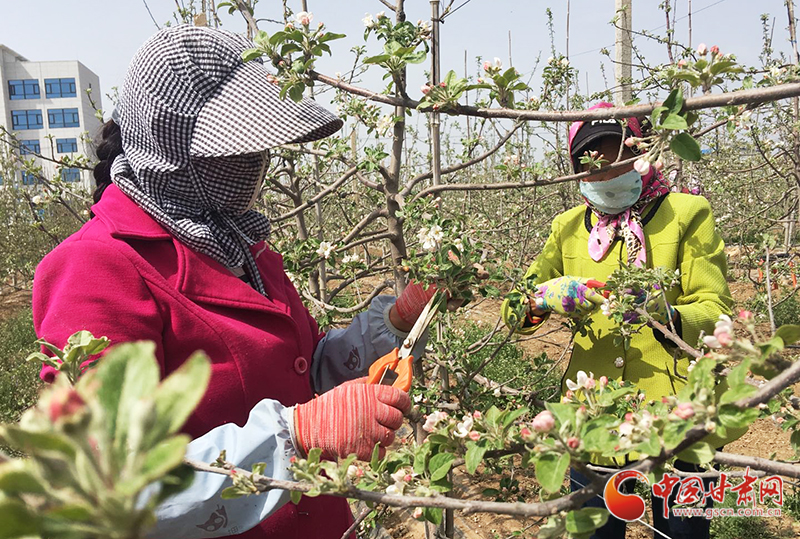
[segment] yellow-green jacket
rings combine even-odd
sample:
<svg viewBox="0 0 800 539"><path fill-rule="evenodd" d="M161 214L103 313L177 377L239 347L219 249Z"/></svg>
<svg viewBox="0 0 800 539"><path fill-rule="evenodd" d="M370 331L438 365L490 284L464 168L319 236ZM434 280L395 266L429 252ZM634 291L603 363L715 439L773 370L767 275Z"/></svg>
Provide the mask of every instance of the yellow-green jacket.
<svg viewBox="0 0 800 539"><path fill-rule="evenodd" d="M695 347L701 331L711 334L720 314L729 314L733 302L726 281L727 265L723 241L715 229L715 222L708 201L703 197L679 193L671 193L650 204L642 213L642 222L646 240L647 267L663 267L680 270L680 286L667 291L667 300L679 313L683 340ZM562 382L562 395L566 390L565 379L575 380L578 371L593 372L596 378L605 375L610 379L629 380L645 392L647 400L660 400L662 396L676 394L685 382L674 375L675 365L671 343L657 341L652 330L646 327L632 338L629 350L614 345L611 333L612 322L597 309L592 315L592 323L586 336L576 335L571 359ZM561 214L552 222L552 231L541 253L527 271L526 276L535 275L537 284L566 274L605 281L627 258L624 241L616 240L603 259L598 262L592 261L587 248L590 231L598 219L584 206L578 206ZM690 359L684 355L677 362L677 373L686 378ZM508 301L502 305L503 316L508 324ZM538 328L530 327L519 330L525 334L533 333Z"/></svg>

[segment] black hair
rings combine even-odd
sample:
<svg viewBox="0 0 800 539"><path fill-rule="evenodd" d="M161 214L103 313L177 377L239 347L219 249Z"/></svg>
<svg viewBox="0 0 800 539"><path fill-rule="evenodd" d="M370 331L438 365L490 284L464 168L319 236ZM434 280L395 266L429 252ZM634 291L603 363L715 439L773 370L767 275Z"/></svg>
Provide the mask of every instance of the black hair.
<svg viewBox="0 0 800 539"><path fill-rule="evenodd" d="M93 175L96 184L96 188L93 194L94 203L99 202L106 188L112 183L110 171L112 163L117 156L123 153L120 127L113 120L109 120L103 124L96 140L96 148L95 153L99 160L93 171Z"/></svg>

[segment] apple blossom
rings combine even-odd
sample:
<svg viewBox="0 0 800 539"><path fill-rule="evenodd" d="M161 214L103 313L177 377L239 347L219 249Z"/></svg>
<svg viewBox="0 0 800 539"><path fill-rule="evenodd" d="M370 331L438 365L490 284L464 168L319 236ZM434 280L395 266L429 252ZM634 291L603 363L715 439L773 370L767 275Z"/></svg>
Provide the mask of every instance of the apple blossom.
<svg viewBox="0 0 800 539"><path fill-rule="evenodd" d="M618 431L621 436L629 436L633 433L634 427L632 423L626 421L620 424L617 428Z"/></svg>
<svg viewBox="0 0 800 539"><path fill-rule="evenodd" d="M472 428L474 423L474 419L469 415L464 415L461 422L458 422L455 429L453 433L456 437L463 438L468 436Z"/></svg>
<svg viewBox="0 0 800 539"><path fill-rule="evenodd" d="M629 147L633 147L635 144L635 138L633 137L627 137L624 142L625 146Z"/></svg>
<svg viewBox="0 0 800 539"><path fill-rule="evenodd" d="M718 46L717 45L713 45L709 50L710 53L714 55L719 55L720 51Z"/></svg>
<svg viewBox="0 0 800 539"><path fill-rule="evenodd" d="M644 158L638 158L634 163L633 167L640 175L644 176L649 172L650 168L650 164L648 160Z"/></svg>
<svg viewBox="0 0 800 539"><path fill-rule="evenodd" d="M383 11L376 13L376 19L381 19L386 17L385 12Z"/></svg>
<svg viewBox="0 0 800 539"><path fill-rule="evenodd" d="M548 432L554 427L555 423L554 417L550 411L546 410L541 412L534 418L532 422L532 426L536 432Z"/></svg>
<svg viewBox="0 0 800 539"><path fill-rule="evenodd" d="M483 70L488 72L492 67L491 63L488 61L484 61L482 65Z"/></svg>
<svg viewBox="0 0 800 539"><path fill-rule="evenodd" d="M473 418L476 419L480 420L482 417L482 413L479 411L477 410L473 412Z"/></svg>
<svg viewBox="0 0 800 539"><path fill-rule="evenodd" d="M473 431L475 430L471 431L470 430L469 437L472 441L477 441L479 440L481 435L480 434L478 431Z"/></svg>
<svg viewBox="0 0 800 539"><path fill-rule="evenodd" d="M524 438L528 438L532 436L533 434L529 428L525 427L522 427L520 431L520 435Z"/></svg>
<svg viewBox="0 0 800 539"><path fill-rule="evenodd" d="M436 411L429 415L426 419L426 421L423 426L423 430L427 432L433 432L436 428L437 424L441 421L445 420L448 416L446 412L440 411Z"/></svg>
<svg viewBox="0 0 800 539"><path fill-rule="evenodd" d="M566 443L568 447L572 449L576 449L578 448L580 444L580 440L576 437L572 437L568 438Z"/></svg>
<svg viewBox="0 0 800 539"><path fill-rule="evenodd" d="M373 28L375 25L375 21L372 16L371 14L367 13L363 19L362 20L363 23L365 27L369 28Z"/></svg>
<svg viewBox="0 0 800 539"><path fill-rule="evenodd" d="M660 171L663 169L664 165L663 161L659 158L653 163L653 167L654 167L656 171Z"/></svg>
<svg viewBox="0 0 800 539"><path fill-rule="evenodd" d="M324 241L320 243L319 247L315 252L321 257L328 259L334 250L334 246L330 242Z"/></svg>
<svg viewBox="0 0 800 539"><path fill-rule="evenodd" d="M426 95L430 92L431 88L432 87L427 84L421 86L421 92L425 95Z"/></svg>
<svg viewBox="0 0 800 539"><path fill-rule="evenodd" d="M677 62L677 65L682 68L686 66L687 64L686 60L682 59Z"/></svg>
<svg viewBox="0 0 800 539"><path fill-rule="evenodd" d="M602 388L608 385L608 378L604 375L600 377L599 382L600 388Z"/></svg>
<svg viewBox="0 0 800 539"><path fill-rule="evenodd" d="M595 385L594 374L590 372L588 376L583 370L577 372L576 379L576 383L571 380L566 380L566 384L569 390L576 391L579 389L592 389Z"/></svg>
<svg viewBox="0 0 800 539"><path fill-rule="evenodd" d="M301 11L295 15L295 19L297 23L301 24L303 26L308 26L313 18L313 14L305 11Z"/></svg>
<svg viewBox="0 0 800 539"><path fill-rule="evenodd" d="M678 404L678 405L674 410L675 415L682 419L688 419L694 416L695 412L692 404L687 402L683 402Z"/></svg>
<svg viewBox="0 0 800 539"><path fill-rule="evenodd" d="M424 512L422 508L416 507L412 513L412 518L416 519L420 519L423 515Z"/></svg>
<svg viewBox="0 0 800 539"><path fill-rule="evenodd" d="M705 43L702 43L698 46L697 50L697 54L701 56L705 56L707 53L708 49Z"/></svg>

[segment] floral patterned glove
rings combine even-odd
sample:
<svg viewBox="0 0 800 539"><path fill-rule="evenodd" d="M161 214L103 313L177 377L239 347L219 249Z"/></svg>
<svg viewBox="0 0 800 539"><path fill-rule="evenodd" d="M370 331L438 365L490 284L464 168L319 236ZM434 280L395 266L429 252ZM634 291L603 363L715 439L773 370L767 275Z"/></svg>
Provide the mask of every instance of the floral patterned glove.
<svg viewBox="0 0 800 539"><path fill-rule="evenodd" d="M587 278L568 276L563 276L544 282L537 286L537 290L533 298L534 303L541 309L553 312L565 316L579 318L590 313L603 303L604 297L594 289L587 286Z"/></svg>

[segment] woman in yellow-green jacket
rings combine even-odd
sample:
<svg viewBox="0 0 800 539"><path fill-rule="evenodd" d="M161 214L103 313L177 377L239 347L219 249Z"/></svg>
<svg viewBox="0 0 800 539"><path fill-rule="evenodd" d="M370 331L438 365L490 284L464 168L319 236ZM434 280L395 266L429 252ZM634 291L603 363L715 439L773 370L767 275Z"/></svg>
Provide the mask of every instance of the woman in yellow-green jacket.
<svg viewBox="0 0 800 539"><path fill-rule="evenodd" d="M578 371L592 372L596 376L629 381L645 392L647 400L659 400L664 396L677 394L688 374L689 357L681 357L676 363L673 356L674 345L660 332L646 328L632 336L629 349L615 345L611 330L614 323L597 308L604 298L586 284L588 279L605 281L613 271L625 265L653 268L662 267L680 271L680 285L666 291L667 305L662 305L662 322L671 319L679 336L690 345L695 345L702 331L711 334L720 314L729 314L732 301L726 278L727 267L723 241L717 232L709 203L704 197L670 192L667 182L651 166L649 171L635 171L632 165L599 173L579 183L586 204L557 215L543 250L527 271L526 276L536 275L537 293L531 304L531 315L519 331L524 334L534 333L551 313L587 316L592 320L586 335L576 334L571 359L562 382L562 394L566 392L565 380L576 380ZM580 157L594 150L614 161L625 136L642 137L639 120L629 117L624 129L616 120L577 122L570 127L569 145L574 171L579 172L588 166L580 164ZM659 499L653 498L656 529L674 539L681 537L701 539L709 535L708 521L703 518L663 518L661 509L656 510ZM625 522L610 516L608 524L595 533L594 538L625 538ZM573 491L586 483L586 479L573 470L571 474ZM635 156L630 148L625 146L620 161ZM507 300L503 305L503 315L508 324L509 309ZM596 498L589 505L603 506L603 500ZM612 107L607 102L592 108Z"/></svg>

